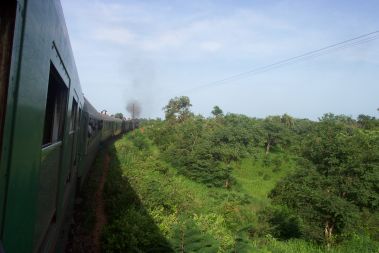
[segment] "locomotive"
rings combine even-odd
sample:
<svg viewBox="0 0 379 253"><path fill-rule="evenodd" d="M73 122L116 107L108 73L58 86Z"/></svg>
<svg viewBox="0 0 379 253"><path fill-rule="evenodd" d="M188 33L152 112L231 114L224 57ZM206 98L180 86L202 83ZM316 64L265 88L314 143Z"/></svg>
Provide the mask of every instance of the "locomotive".
<svg viewBox="0 0 379 253"><path fill-rule="evenodd" d="M10 253L35 252L63 252L76 193L83 183L99 148L100 143L129 130L131 126L130 122L99 113L83 95L60 2L56 0L3 0L0 5L0 172L0 252Z"/></svg>

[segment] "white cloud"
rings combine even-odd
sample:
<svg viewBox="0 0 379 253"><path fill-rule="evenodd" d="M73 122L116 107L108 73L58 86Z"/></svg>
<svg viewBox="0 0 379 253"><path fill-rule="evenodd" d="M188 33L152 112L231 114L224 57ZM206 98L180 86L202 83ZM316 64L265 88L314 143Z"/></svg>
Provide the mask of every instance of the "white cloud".
<svg viewBox="0 0 379 253"><path fill-rule="evenodd" d="M293 48L297 45L296 38L284 35L280 40L276 39L274 34L277 30L282 33L293 33L294 29L289 23L266 14L260 13L251 9L234 8L226 12L216 13L198 8L199 4L193 12L188 12L184 15L168 4L125 1L111 2L103 2L98 0L94 2L79 1L80 9L76 2L66 2L65 11L76 18L75 29L80 30L73 39L81 40L77 44L87 44L89 36L93 44L98 42L105 48L112 48L114 44L124 47L122 51L131 53L133 51L152 53L157 57L173 60L175 56L183 60L188 59L201 59L204 53L210 53L219 57L252 57L256 59L273 55L276 50L281 47Z"/></svg>
<svg viewBox="0 0 379 253"><path fill-rule="evenodd" d="M120 27L103 27L95 30L93 36L94 39L99 39L97 40L105 41L122 45L126 45L131 43L135 39L135 35L126 28Z"/></svg>
<svg viewBox="0 0 379 253"><path fill-rule="evenodd" d="M200 43L200 48L206 51L212 52L216 52L222 49L222 47L223 47L221 43L213 41L205 41L207 42Z"/></svg>
<svg viewBox="0 0 379 253"><path fill-rule="evenodd" d="M218 9L218 5L212 1L203 4L196 2L194 10L185 10L185 15L172 5L159 1L155 2L131 1L104 1L96 0L91 2L83 0L72 1L66 0L64 5L66 13L75 19L75 30L79 31L74 38L82 44L88 43L88 37L94 39L93 43L99 42L105 47L110 47L114 44L125 46L125 51L145 51L164 58L175 57L193 59L197 57L200 59L205 52L214 53L220 53L220 57L267 59L272 56L278 59L307 51L340 39L332 29L327 31L315 29L311 30L303 29L303 24L279 15L273 15L268 8L265 12L259 9L235 7L230 9L212 12L212 8ZM189 2L187 8L193 7ZM200 8L204 4L204 9Z"/></svg>

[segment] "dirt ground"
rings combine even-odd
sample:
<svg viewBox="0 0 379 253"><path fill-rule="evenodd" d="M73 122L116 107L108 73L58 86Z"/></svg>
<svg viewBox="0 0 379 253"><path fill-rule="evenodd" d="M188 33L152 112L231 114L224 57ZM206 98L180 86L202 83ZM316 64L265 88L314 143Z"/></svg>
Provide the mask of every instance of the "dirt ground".
<svg viewBox="0 0 379 253"><path fill-rule="evenodd" d="M101 168L92 168L88 176L87 182L84 187L84 192L80 193L76 200L71 230L68 243L66 247L66 253L101 253L101 232L103 228L107 223L107 217L105 211L105 205L103 195L104 187L109 169L110 157L108 153L103 154L105 155L101 155Z"/></svg>

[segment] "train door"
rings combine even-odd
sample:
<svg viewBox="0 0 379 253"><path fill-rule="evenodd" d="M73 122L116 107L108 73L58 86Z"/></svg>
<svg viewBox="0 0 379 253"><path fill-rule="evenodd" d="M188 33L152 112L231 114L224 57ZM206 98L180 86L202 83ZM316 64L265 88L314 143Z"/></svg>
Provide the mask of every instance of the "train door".
<svg viewBox="0 0 379 253"><path fill-rule="evenodd" d="M64 130L68 93L67 79L66 82L59 73L52 63L50 69L49 82L47 91L44 126L42 143L41 158L41 164L39 178L38 193L37 214L34 241L36 245L41 248L45 246L44 243L48 241L49 231L55 229L57 210L57 200L59 175L62 165L62 148L64 140Z"/></svg>

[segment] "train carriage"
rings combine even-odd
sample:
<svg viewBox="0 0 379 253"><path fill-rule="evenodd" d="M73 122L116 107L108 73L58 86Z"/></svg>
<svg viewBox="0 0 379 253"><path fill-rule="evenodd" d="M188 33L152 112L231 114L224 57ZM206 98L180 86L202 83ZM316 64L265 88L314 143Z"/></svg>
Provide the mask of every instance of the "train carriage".
<svg viewBox="0 0 379 253"><path fill-rule="evenodd" d="M77 188L81 185L90 168L100 142L127 130L126 123L121 120L99 114L83 95L61 7L59 0L45 0L15 1L5 0L0 3L0 85L0 243L5 252L44 252L63 251L65 239Z"/></svg>
<svg viewBox="0 0 379 253"><path fill-rule="evenodd" d="M108 139L113 136L115 136L121 133L122 120L117 118L112 117L105 114L100 114L101 124L101 128L102 135L101 133L102 138L101 141L104 141Z"/></svg>

